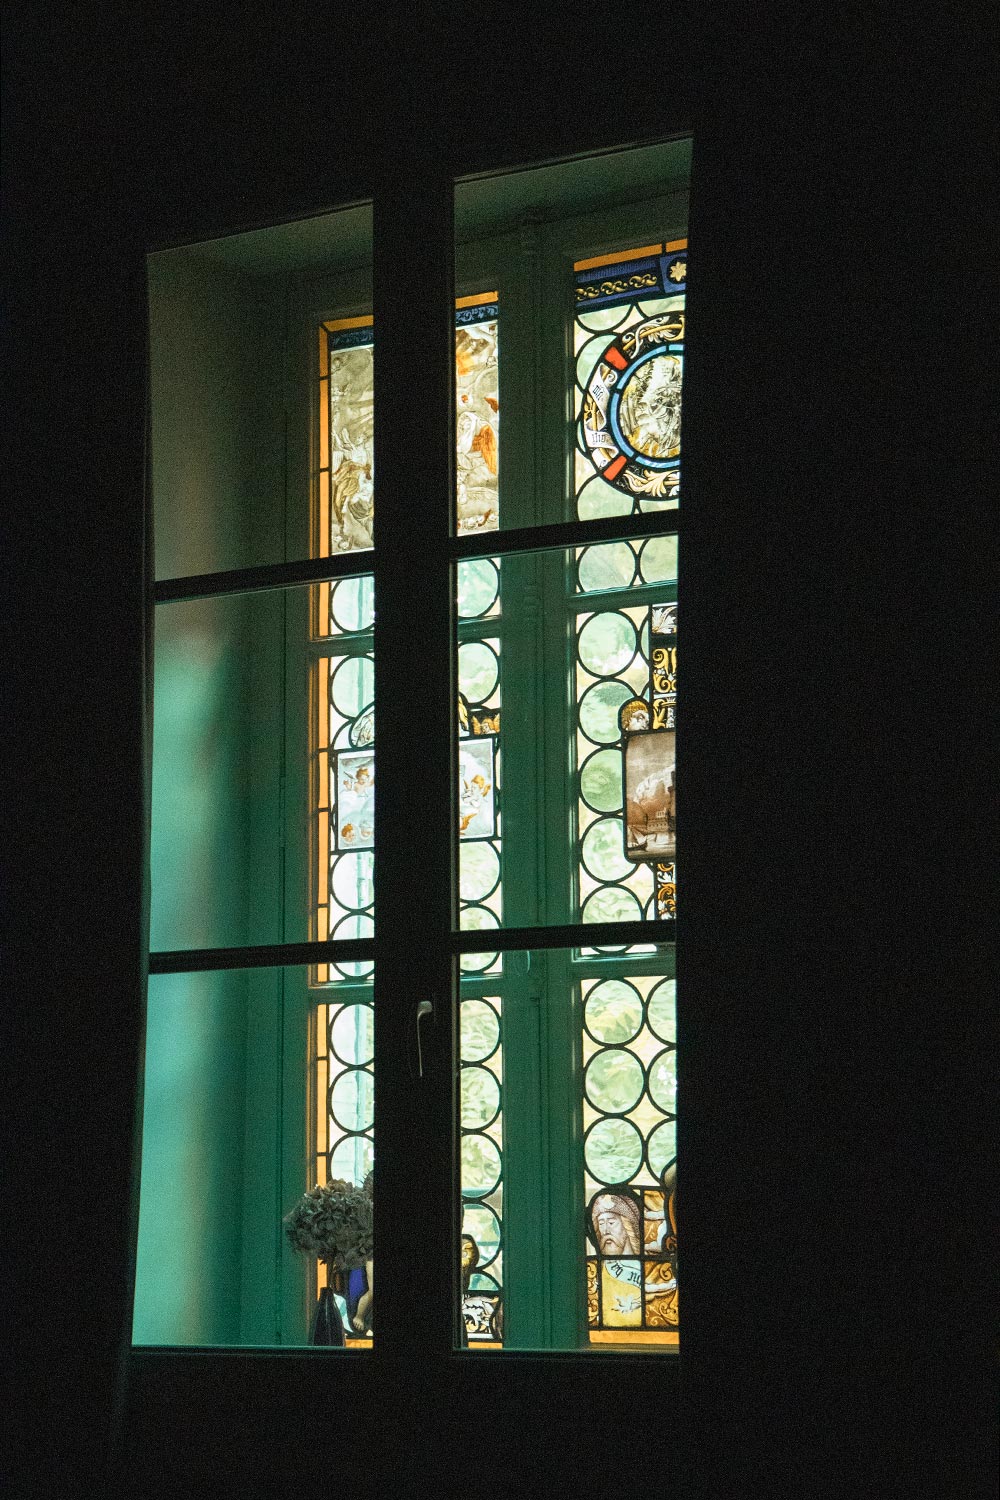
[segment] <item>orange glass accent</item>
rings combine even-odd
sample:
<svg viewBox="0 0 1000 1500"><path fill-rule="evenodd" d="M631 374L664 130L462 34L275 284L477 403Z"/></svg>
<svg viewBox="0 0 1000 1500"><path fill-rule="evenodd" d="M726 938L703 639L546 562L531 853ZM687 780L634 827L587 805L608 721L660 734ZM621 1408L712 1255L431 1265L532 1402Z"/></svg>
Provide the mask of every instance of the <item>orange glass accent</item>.
<svg viewBox="0 0 1000 1500"><path fill-rule="evenodd" d="M314 556L327 557L330 551L330 526L329 519L330 497L330 476L328 468L318 474L318 501L317 534L314 544ZM329 627L322 622L329 619L328 612L325 618L321 613L320 622L320 629L323 634ZM321 428L327 420L321 412Z"/></svg>
<svg viewBox="0 0 1000 1500"><path fill-rule="evenodd" d="M654 255L661 253L662 245L659 243L625 251L586 258L573 263L574 272L589 269L611 264L622 263L632 259Z"/></svg>
<svg viewBox="0 0 1000 1500"><path fill-rule="evenodd" d="M373 326L373 316L369 314L360 316L328 320L323 324L324 328L331 332Z"/></svg>
<svg viewBox="0 0 1000 1500"><path fill-rule="evenodd" d="M319 470L328 470L330 465L329 432L329 379L321 379L319 383L320 402L319 443Z"/></svg>
<svg viewBox="0 0 1000 1500"><path fill-rule="evenodd" d="M498 301L498 291L491 291L457 298L455 303L456 309L483 305Z"/></svg>
<svg viewBox="0 0 1000 1500"><path fill-rule="evenodd" d="M317 730L318 734L317 747L321 755L325 755L329 746L329 717L330 709L328 684L329 680L329 658L322 658L317 664L316 684L318 716ZM321 788L320 797L320 805L326 805L326 796Z"/></svg>
<svg viewBox="0 0 1000 1500"><path fill-rule="evenodd" d="M665 1345L679 1347L679 1332L668 1331L664 1332L652 1330L596 1330L589 1333L590 1344L643 1345Z"/></svg>
<svg viewBox="0 0 1000 1500"><path fill-rule="evenodd" d="M330 582L325 582L317 586L317 616L314 633L317 637L324 636L329 633L330 610Z"/></svg>
<svg viewBox="0 0 1000 1500"><path fill-rule="evenodd" d="M327 1110L328 1060L324 1057L317 1060L316 1083L316 1146L318 1163L317 1168L317 1182L326 1181L326 1155L328 1148L328 1117ZM325 1031L326 1024L327 1006L320 1006L317 1028Z"/></svg>
<svg viewBox="0 0 1000 1500"><path fill-rule="evenodd" d="M324 809L319 812L318 823L318 895L325 904L327 897L325 884L328 877L329 853L329 811ZM318 940L325 940L326 934Z"/></svg>
<svg viewBox="0 0 1000 1500"><path fill-rule="evenodd" d="M327 906L324 905L317 908L317 941L324 942L328 940L329 930L329 914Z"/></svg>
<svg viewBox="0 0 1000 1500"><path fill-rule="evenodd" d="M328 964L317 965L316 972L316 984L323 985L329 983L330 977L330 969Z"/></svg>
<svg viewBox="0 0 1000 1500"><path fill-rule="evenodd" d="M670 252L687 249L688 243L686 238L668 242L664 245L664 252L669 254Z"/></svg>
<svg viewBox="0 0 1000 1500"><path fill-rule="evenodd" d="M321 379L327 377L329 372L329 350L326 325L321 325L318 331L318 372Z"/></svg>

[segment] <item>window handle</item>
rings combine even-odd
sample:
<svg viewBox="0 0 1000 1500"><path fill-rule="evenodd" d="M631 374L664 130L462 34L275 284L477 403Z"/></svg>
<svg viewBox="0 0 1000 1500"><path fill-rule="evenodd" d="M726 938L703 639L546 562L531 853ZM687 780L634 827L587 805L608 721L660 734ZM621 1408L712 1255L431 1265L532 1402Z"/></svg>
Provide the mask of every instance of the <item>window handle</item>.
<svg viewBox="0 0 1000 1500"><path fill-rule="evenodd" d="M418 1077L423 1078L422 1044L421 1039L421 1023L426 1016L433 1016L433 1004L431 1000L425 999L419 1002L416 1009L415 1027L416 1033L416 1042L418 1069Z"/></svg>

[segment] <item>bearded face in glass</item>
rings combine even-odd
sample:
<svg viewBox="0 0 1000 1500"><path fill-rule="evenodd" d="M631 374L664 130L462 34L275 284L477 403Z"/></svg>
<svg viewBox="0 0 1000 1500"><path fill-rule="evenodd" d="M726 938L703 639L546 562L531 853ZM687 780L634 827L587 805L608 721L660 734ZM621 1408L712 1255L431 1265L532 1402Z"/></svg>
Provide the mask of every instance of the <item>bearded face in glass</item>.
<svg viewBox="0 0 1000 1500"><path fill-rule="evenodd" d="M641 1250L641 1231L638 1206L631 1199L615 1194L602 1194L595 1199L591 1211L596 1243L601 1255L608 1256L637 1255Z"/></svg>

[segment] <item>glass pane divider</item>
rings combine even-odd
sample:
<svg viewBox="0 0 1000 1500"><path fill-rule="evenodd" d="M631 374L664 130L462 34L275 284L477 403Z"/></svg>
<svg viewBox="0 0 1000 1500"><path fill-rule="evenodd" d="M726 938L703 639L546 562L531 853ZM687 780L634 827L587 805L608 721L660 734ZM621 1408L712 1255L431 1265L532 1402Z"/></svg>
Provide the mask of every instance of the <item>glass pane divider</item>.
<svg viewBox="0 0 1000 1500"><path fill-rule="evenodd" d="M621 947L637 944L673 944L676 940L676 919L598 923L577 923L545 927L493 928L482 930L452 931L451 950L454 954L591 947Z"/></svg>
<svg viewBox="0 0 1000 1500"><path fill-rule="evenodd" d="M662 512L644 512L639 515L625 515L485 532L449 538L449 557L456 561L474 558L562 549L608 542L680 533L680 512L676 509Z"/></svg>
<svg viewBox="0 0 1000 1500"><path fill-rule="evenodd" d="M373 633L370 625L366 631L320 635L311 638L302 646L307 660L312 661L330 656L359 656L369 654L373 651ZM498 634L502 627L502 614L493 614L459 619L456 624L456 638L459 643L488 639ZM629 603L643 603L645 595L662 594L664 588L655 584L629 590ZM580 595L581 600L589 599L590 595Z"/></svg>
<svg viewBox="0 0 1000 1500"><path fill-rule="evenodd" d="M610 972L619 973L629 978L657 975L662 976L665 959L664 945L660 944L654 952L599 952L595 954L575 955L572 960L572 971L574 978L582 982L607 977Z"/></svg>
<svg viewBox="0 0 1000 1500"><path fill-rule="evenodd" d="M503 615L497 614L480 616L469 619L460 619L455 626L456 639L459 644L469 641L488 640L501 634L503 627Z"/></svg>
<svg viewBox="0 0 1000 1500"><path fill-rule="evenodd" d="M302 644L305 658L311 664L318 660L330 657L358 657L373 654L373 642L372 631L370 627L367 632L352 634L335 634L314 637Z"/></svg>
<svg viewBox="0 0 1000 1500"><path fill-rule="evenodd" d="M370 550L296 561L263 565L251 568L204 574L156 582L153 586L153 600L155 604L175 603L211 597L275 590L303 584L324 582L373 572L373 558Z"/></svg>
<svg viewBox="0 0 1000 1500"><path fill-rule="evenodd" d="M581 591L567 597L570 609L576 614L606 609L637 608L650 604L675 603L678 590L676 582L672 580L604 590Z"/></svg>
<svg viewBox="0 0 1000 1500"><path fill-rule="evenodd" d="M237 947L153 952L149 956L150 975L203 972L219 970L264 968L342 962L360 962L375 961L375 938L360 938L339 940Z"/></svg>

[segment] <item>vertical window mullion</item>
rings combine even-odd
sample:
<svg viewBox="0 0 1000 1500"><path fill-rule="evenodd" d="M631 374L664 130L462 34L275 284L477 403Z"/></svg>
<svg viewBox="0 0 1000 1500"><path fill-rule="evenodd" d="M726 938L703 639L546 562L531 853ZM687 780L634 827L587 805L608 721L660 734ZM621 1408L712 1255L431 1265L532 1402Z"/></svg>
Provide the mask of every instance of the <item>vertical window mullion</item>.
<svg viewBox="0 0 1000 1500"><path fill-rule="evenodd" d="M451 768L456 697L452 662L453 612L448 551L454 483L454 323L452 190L450 178L408 161L405 147L396 151L375 197L374 243L375 545L375 705L378 757L375 803L375 1056L376 1173L375 1178L376 1354L434 1356L454 1346L455 1267L452 1055L454 1030L451 937L454 823L451 805ZM417 1075L416 1012L425 999L434 1007L422 1026L423 1077Z"/></svg>

